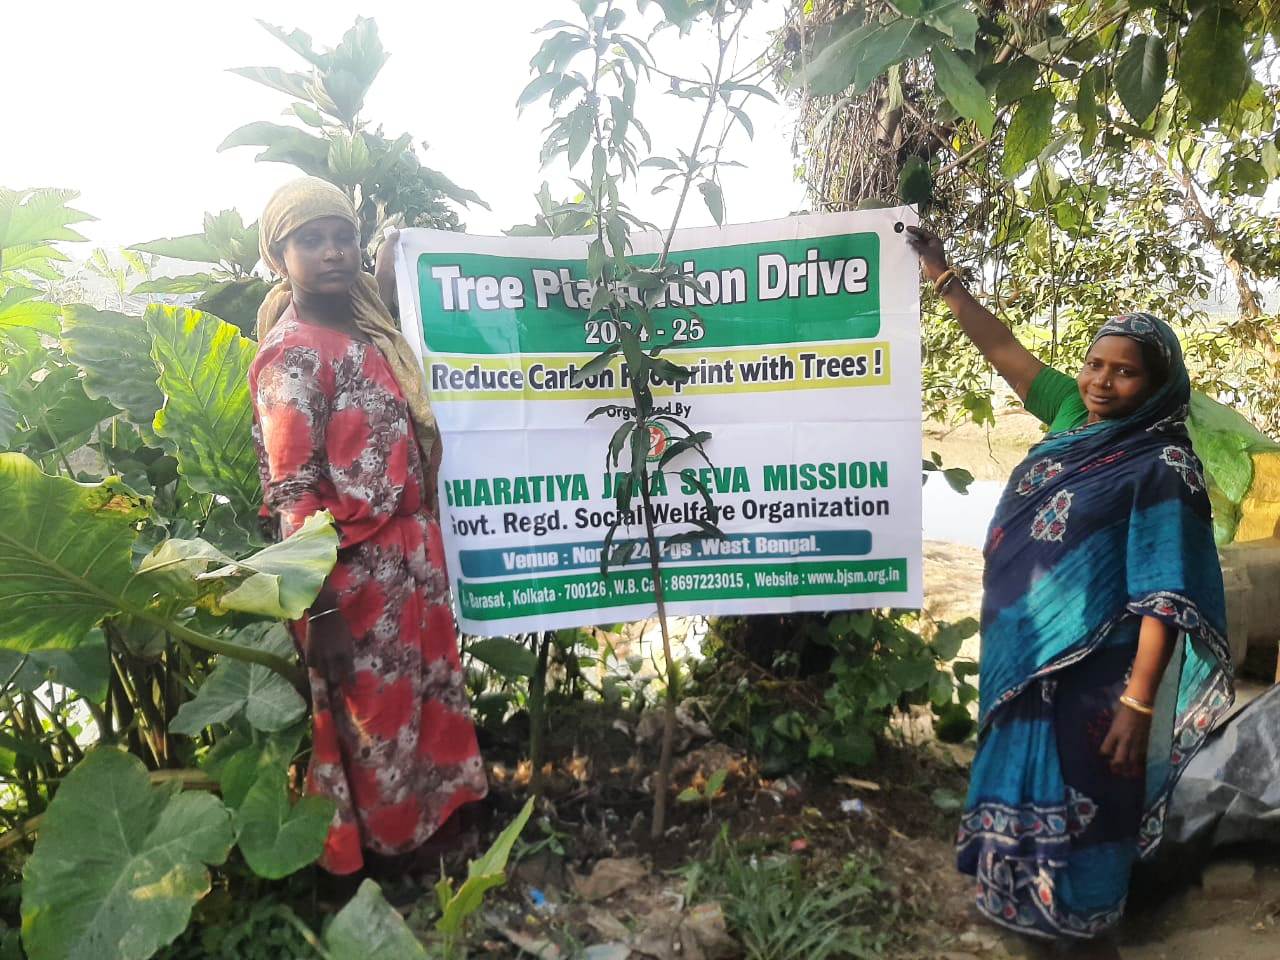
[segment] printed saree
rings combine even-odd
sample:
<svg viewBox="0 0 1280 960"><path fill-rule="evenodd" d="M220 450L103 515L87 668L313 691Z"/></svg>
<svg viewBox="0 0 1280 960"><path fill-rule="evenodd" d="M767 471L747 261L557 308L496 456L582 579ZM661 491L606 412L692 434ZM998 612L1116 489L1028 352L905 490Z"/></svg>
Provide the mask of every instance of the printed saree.
<svg viewBox="0 0 1280 960"><path fill-rule="evenodd" d="M1225 635L1225 600L1204 476L1185 429L1190 387L1176 336L1166 324L1145 313L1109 320L1096 336L1123 335L1158 347L1170 370L1165 384L1132 415L1050 435L1014 471L995 513L985 549L979 744L957 842L958 868L977 879L977 907L988 919L1026 934L1050 938L1089 938L1101 934L1121 919L1133 860L1153 852L1160 839L1167 800L1177 777L1234 696ZM1155 617L1179 631L1156 703L1145 774L1116 775L1099 752L1127 680L1143 616Z"/></svg>

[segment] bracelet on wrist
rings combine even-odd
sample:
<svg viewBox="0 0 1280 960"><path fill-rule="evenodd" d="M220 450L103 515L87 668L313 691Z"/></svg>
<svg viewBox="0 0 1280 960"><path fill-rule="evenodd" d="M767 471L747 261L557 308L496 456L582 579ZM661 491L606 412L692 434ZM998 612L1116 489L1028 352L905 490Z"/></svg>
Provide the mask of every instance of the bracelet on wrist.
<svg viewBox="0 0 1280 960"><path fill-rule="evenodd" d="M1130 696L1122 694L1119 698L1120 703L1136 712L1149 717L1154 715L1154 705L1142 701Z"/></svg>
<svg viewBox="0 0 1280 960"><path fill-rule="evenodd" d="M949 267L934 281L934 288L936 293L941 295L945 293L952 283L956 280L959 275L957 270L953 267Z"/></svg>

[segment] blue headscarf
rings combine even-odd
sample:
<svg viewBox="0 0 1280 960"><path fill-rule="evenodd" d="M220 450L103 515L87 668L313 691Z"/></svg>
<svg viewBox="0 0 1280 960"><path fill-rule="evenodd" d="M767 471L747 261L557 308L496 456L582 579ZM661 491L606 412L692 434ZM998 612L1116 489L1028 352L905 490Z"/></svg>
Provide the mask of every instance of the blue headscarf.
<svg viewBox="0 0 1280 960"><path fill-rule="evenodd" d="M1155 617L1178 630L1178 644L1159 691L1149 748L1141 850L1149 854L1159 840L1167 798L1181 770L1233 698L1223 586L1203 471L1185 429L1191 389L1179 342L1171 327L1148 313L1121 316L1104 324L1094 337L1124 336L1156 349L1164 360L1168 376L1134 413L1051 435L1034 447L1014 472L997 508L985 548L980 728L985 731L996 714L1034 681L1080 661L1123 634L1130 643L1135 632L1116 628L1143 616Z"/></svg>

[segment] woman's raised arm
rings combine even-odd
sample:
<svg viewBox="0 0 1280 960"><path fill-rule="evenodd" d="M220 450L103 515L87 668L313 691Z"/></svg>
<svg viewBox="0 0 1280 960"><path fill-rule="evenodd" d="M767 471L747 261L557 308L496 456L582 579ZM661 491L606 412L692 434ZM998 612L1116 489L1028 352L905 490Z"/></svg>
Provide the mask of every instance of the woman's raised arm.
<svg viewBox="0 0 1280 960"><path fill-rule="evenodd" d="M971 295L957 276L944 284L942 296L965 333L1022 400L1026 400L1032 383L1045 365L1017 340L1006 326ZM932 283L949 270L942 241L936 236L920 228L908 226L908 243L919 256L925 276Z"/></svg>

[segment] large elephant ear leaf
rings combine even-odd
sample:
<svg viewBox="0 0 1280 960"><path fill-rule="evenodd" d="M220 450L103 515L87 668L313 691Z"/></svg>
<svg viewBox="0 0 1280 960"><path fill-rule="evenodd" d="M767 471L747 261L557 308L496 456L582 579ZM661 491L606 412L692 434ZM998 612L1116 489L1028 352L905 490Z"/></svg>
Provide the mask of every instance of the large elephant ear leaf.
<svg viewBox="0 0 1280 960"><path fill-rule="evenodd" d="M134 423L148 427L165 399L157 384L158 370L151 356L151 337L143 320L115 312L97 310L82 304L64 307L63 344L69 355L84 371L84 391L92 398L104 398L125 412Z"/></svg>
<svg viewBox="0 0 1280 960"><path fill-rule="evenodd" d="M145 960L180 935L188 924L192 908L211 888L208 866L223 863L234 840L230 815L219 799L210 794L152 787L145 767L138 759L108 747L92 751L65 779L45 815L34 851L23 870L22 939L30 960Z"/></svg>
<svg viewBox="0 0 1280 960"><path fill-rule="evenodd" d="M356 895L334 918L325 935L325 946L333 960L426 960L426 951L400 915L388 904L376 882L366 879L359 888Z"/></svg>
<svg viewBox="0 0 1280 960"><path fill-rule="evenodd" d="M172 732L193 736L210 724L226 724L242 713L253 728L270 733L284 730L298 720L306 711L306 703L286 679L268 668L225 657L200 687L195 698L183 704L169 726ZM292 644L282 624L252 624L235 637L236 644L267 650L287 658L292 654Z"/></svg>
<svg viewBox="0 0 1280 960"><path fill-rule="evenodd" d="M241 336L233 326L201 311L153 304L146 310L145 321L152 338L151 356L160 370L159 385L166 399L154 419L154 429L177 458L180 472L195 491L226 496L240 518L251 518L261 498L257 459L251 436L252 410L247 377L256 349L253 342Z"/></svg>
<svg viewBox="0 0 1280 960"><path fill-rule="evenodd" d="M194 307L214 315L230 323L247 336L256 337L257 311L271 288L270 284L255 278L248 278L223 282L208 288L196 302Z"/></svg>
<svg viewBox="0 0 1280 960"><path fill-rule="evenodd" d="M76 647L105 615L119 612L133 576L131 553L138 522L148 515L141 497L121 484L110 480L93 486L43 474L35 463L19 453L0 454L0 503L4 504L6 519L0 531L0 646L21 651L54 647Z"/></svg>

